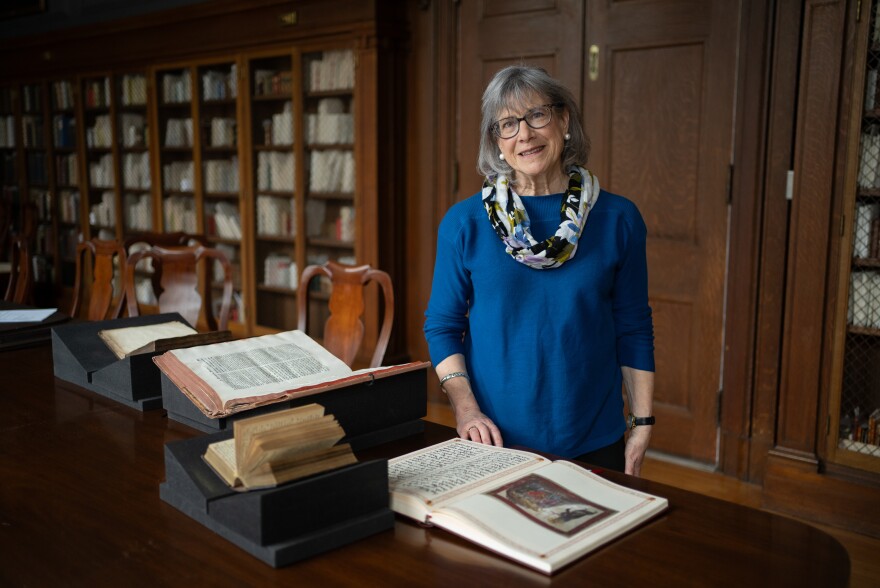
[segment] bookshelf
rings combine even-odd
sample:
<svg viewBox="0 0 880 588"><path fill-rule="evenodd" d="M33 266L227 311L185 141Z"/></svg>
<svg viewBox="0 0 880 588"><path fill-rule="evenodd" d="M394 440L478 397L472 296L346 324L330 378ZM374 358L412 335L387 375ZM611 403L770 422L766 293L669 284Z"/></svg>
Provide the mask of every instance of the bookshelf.
<svg viewBox="0 0 880 588"><path fill-rule="evenodd" d="M82 197L85 202L88 216L88 229L85 238L117 239L118 212L117 170L114 157L114 149L118 149L118 144L114 139L114 120L112 110L111 78L109 74L83 78L81 87L83 128L85 133L85 167L86 173L83 183L85 187Z"/></svg>
<svg viewBox="0 0 880 588"><path fill-rule="evenodd" d="M73 79L53 80L50 85L50 110L52 122L52 162L55 223L53 227L53 240L57 241L56 247L47 247L58 252L55 266L58 273L57 279L62 287L72 287L75 279L75 252L81 230L80 223L80 196L79 187L80 175L75 91L76 83Z"/></svg>
<svg viewBox="0 0 880 588"><path fill-rule="evenodd" d="M298 234L301 206L297 198L297 170L297 152L302 152L302 144L296 140L295 111L300 111L300 77L294 70L299 71L298 52L288 51L282 53L265 55L259 54L248 59L249 135L251 139L253 173L250 188L254 196L254 215L256 324L272 329L295 329L296 311L295 305L297 282L302 265Z"/></svg>
<svg viewBox="0 0 880 588"><path fill-rule="evenodd" d="M845 230L841 245L840 303L838 309L843 327L838 334L837 354L831 391L828 452L832 462L880 473L880 84L877 79L880 68L880 11L877 0L873 0L864 25L867 29L866 40L862 53L854 58L858 71L854 94L854 111L861 114L853 117L852 128L859 141L853 181L848 182L844 207Z"/></svg>
<svg viewBox="0 0 880 588"><path fill-rule="evenodd" d="M221 9L186 12L186 35L155 35L155 27L182 27L179 14L149 23L134 22L125 34L108 32L112 39L83 39L75 57L61 49L71 40L50 39L58 59L1 80L0 115L13 122L12 145L0 144L4 160L3 191L16 196L47 185L54 198L53 234L65 260L80 237L129 239L143 232L184 232L202 236L207 243L224 251L233 265L235 297L231 328L239 337L296 328L297 279L306 265L330 260L371 265L399 276L403 182L403 132L402 85L393 82L403 66L403 6L364 2L345 4L345 10L328 10L325 3L307 2L300 7L300 26L279 28L275 6L227 3ZM327 314L326 286L318 284L310 294L315 312L309 323L319 328ZM366 340L380 325L378 297L367 291ZM51 144L48 126L57 118L73 130L74 140ZM69 82L74 104L54 104L54 81ZM36 147L22 142L24 120L33 134L47 137ZM24 86L35 85L27 101L41 100L42 109L24 109ZM120 55L105 50L109 42L138 48ZM223 29L226 34L205 44L200 31ZM149 267L137 274L146 282Z"/></svg>

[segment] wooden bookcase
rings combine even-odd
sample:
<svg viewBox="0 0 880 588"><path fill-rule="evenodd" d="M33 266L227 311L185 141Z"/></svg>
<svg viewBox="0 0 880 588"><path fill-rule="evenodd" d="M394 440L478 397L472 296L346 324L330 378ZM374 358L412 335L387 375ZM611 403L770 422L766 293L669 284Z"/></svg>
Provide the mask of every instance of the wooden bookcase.
<svg viewBox="0 0 880 588"><path fill-rule="evenodd" d="M248 335L296 328L297 279L306 266L331 259L352 264L368 264L391 273L396 287L403 288L402 232L404 147L402 139L404 86L392 80L402 71L403 3L334 1L333 5L310 0L294 3L297 26L289 27L291 6L277 2L222 2L170 11L146 21L103 29L82 39L63 33L40 43L53 61L4 66L0 114L16 123L17 134L25 120L40 130L38 139L0 146L4 160L3 190L20 202L23 194L36 201L46 192L54 214L40 218L56 247L46 260L71 260L77 239L94 237L126 239L145 231L196 233L228 255L234 268L233 332ZM319 281L310 290L310 327L320 327L327 314L327 286ZM378 292L367 289L366 342L379 327ZM49 126L56 121L73 128L72 139L53 143ZM65 263L56 285L63 299L73 276ZM22 179L20 170L39 170ZM205 30L226 32L204 37Z"/></svg>
<svg viewBox="0 0 880 588"><path fill-rule="evenodd" d="M853 114L850 124L850 157L843 195L843 234L840 247L840 268L837 286L837 328L829 402L829 432L826 451L830 462L873 472L880 472L880 82L880 8L877 0L873 0L858 30L852 61L854 65Z"/></svg>

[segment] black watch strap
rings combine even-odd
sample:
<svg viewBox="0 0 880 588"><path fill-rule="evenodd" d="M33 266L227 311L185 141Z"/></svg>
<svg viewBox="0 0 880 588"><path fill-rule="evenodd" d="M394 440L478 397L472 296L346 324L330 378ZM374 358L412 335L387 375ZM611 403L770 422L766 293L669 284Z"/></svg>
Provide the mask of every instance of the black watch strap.
<svg viewBox="0 0 880 588"><path fill-rule="evenodd" d="M638 426L655 425L655 416L645 417L637 417L630 413L627 420L628 429L632 429Z"/></svg>

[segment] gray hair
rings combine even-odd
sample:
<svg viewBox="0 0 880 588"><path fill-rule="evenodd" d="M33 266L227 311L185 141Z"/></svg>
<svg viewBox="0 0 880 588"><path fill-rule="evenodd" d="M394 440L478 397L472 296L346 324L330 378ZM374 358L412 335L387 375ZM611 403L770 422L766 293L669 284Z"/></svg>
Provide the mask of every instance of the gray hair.
<svg viewBox="0 0 880 588"><path fill-rule="evenodd" d="M483 176L494 177L501 174L510 177L513 170L507 162L499 158L497 139L492 129L499 112L515 103L522 103L533 94L546 96L553 103L562 104L569 114L569 125L568 132L572 137L565 143L562 155L563 169L567 169L572 165L586 166L590 149L590 141L583 129L580 111L570 91L541 68L521 65L506 67L496 73L488 85L482 97L482 111L481 136L477 170Z"/></svg>

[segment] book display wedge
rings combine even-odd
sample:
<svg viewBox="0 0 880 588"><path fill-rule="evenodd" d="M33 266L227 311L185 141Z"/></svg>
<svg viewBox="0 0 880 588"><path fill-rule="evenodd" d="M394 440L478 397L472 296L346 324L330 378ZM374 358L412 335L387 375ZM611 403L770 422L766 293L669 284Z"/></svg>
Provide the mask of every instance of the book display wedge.
<svg viewBox="0 0 880 588"><path fill-rule="evenodd" d="M389 481L392 510L422 523L437 526L545 574L551 574L660 514L669 507L667 499L617 485L569 461L552 461L531 452L490 446L456 438L389 460Z"/></svg>

